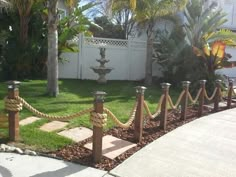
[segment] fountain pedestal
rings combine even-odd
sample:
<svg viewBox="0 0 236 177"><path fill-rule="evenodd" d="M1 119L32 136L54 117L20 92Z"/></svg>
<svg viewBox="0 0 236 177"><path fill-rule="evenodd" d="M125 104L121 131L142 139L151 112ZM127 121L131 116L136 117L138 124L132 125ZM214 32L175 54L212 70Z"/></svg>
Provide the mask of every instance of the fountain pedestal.
<svg viewBox="0 0 236 177"><path fill-rule="evenodd" d="M106 77L105 79L106 74L110 73L114 68L104 66L106 65L104 64L110 61L110 60L105 59L105 50L107 49L103 48L100 48L100 53L101 59L96 59L96 61L100 63L100 66L94 66L90 67L93 71L99 75L99 77L97 81L97 82L102 84L107 83Z"/></svg>

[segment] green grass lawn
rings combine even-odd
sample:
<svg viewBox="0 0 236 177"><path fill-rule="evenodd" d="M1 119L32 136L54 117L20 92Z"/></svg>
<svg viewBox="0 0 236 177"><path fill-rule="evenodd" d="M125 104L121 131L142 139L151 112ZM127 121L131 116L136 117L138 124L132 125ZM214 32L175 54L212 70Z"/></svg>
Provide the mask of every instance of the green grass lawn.
<svg viewBox="0 0 236 177"><path fill-rule="evenodd" d="M60 93L58 97L48 97L46 94L46 81L42 80L35 80L33 81L22 82L20 86L20 96L22 97L35 108L42 112L53 115L65 115L74 113L93 106L93 96L92 92L97 91L104 91L108 94L105 98L105 106L111 110L119 119L120 121L125 122L127 121L131 110L135 102L135 87L141 84L139 82L123 81L109 81L106 85L97 84L96 81L66 80L60 80L59 83ZM22 143L32 146L40 150L54 150L72 142L64 137L58 136L55 132L51 133L47 133L39 130L38 128L48 120L43 119L30 125L21 127L20 131L22 140ZM154 112L161 94L161 90L160 85L153 85L146 90L145 95L145 99L148 103L151 111ZM86 115L79 118L76 118L70 121L68 126L71 127L83 126L91 128L91 125L89 121L89 115ZM7 94L7 85L4 83L0 83L0 97L3 99ZM22 119L34 115L25 109L24 109L20 112L20 119ZM174 89L170 89L170 94L174 102L180 94L180 90L176 91ZM109 118L107 127L104 128L106 130L114 126L113 122ZM4 110L3 101L0 105L0 110Z"/></svg>

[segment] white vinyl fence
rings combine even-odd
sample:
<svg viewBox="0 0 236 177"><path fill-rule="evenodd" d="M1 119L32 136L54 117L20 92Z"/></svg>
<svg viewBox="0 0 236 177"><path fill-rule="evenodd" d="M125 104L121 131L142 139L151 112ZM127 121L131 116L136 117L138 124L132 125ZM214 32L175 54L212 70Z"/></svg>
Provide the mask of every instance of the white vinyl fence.
<svg viewBox="0 0 236 177"><path fill-rule="evenodd" d="M140 80L144 78L145 74L145 68L146 46L146 41L128 40L108 39L104 38L84 37L81 35L73 41L78 43L80 51L79 53L64 53L63 57L69 61L59 64L59 78L89 79L96 80L99 76L89 67L94 66L99 66L99 62L95 60L101 58L99 48L104 46L106 49L106 59L111 60L104 66L115 68L105 77L109 80Z"/></svg>
<svg viewBox="0 0 236 177"><path fill-rule="evenodd" d="M115 68L105 77L109 80L139 80L144 79L145 75L146 46L146 42L138 40L129 40L109 39L105 38L83 37L83 34L78 37L72 41L78 43L80 52L78 53L64 53L62 57L67 58L68 62L60 63L59 66L59 78L81 79L85 79L98 80L98 75L89 67L94 66L99 66L99 63L95 60L101 58L99 48L104 46L106 49L106 59L111 60L104 66ZM225 75L229 77L236 77L236 67L232 68L229 68L216 71L220 74ZM153 63L153 75L158 77L162 76L162 69L159 64ZM232 56L232 60L236 60L236 48L227 48L226 52L230 53Z"/></svg>

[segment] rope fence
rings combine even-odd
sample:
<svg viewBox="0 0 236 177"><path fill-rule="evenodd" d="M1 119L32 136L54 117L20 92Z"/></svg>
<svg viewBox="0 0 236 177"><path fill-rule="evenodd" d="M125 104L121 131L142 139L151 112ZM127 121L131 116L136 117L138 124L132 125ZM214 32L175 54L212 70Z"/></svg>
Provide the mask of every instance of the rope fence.
<svg viewBox="0 0 236 177"><path fill-rule="evenodd" d="M155 113L153 115L151 112L146 101L144 101L144 108L146 112L147 115L144 117L147 119L153 119L157 117L161 112L161 105L163 101L164 97L163 95L162 95L159 100L157 106Z"/></svg>
<svg viewBox="0 0 236 177"><path fill-rule="evenodd" d="M96 142L97 146L96 147L97 150L94 149L94 161L99 161L101 158L101 144L103 133L103 127L107 125L108 117L115 123L115 125L124 129L128 129L134 122L134 135L135 141L139 142L142 141L142 137L143 125L146 119L155 119L156 117L160 117L160 127L165 131L167 127L167 114L169 108L174 109L181 108L181 119L184 120L186 119L187 108L189 104L198 104L198 116L202 116L203 110L204 100L209 101L214 103L214 110L215 112L219 110L219 102L222 100L223 96L220 85L221 81L217 80L216 83L216 87L213 92L211 96L208 95L205 86L206 81L201 79L200 84L200 88L197 93L195 98L193 98L189 91L190 82L186 81L183 82L183 90L180 94L175 104L169 94L169 90L170 84L166 83L161 84L162 88L162 94L158 102L154 113L151 112L147 102L145 101L144 96L145 87L136 87L136 100L132 108L129 116L126 123L122 123L119 118L116 117L112 111L107 108L103 106L104 98L106 94L105 92L96 92L94 99L94 106L90 108L69 115L59 116L51 115L41 112L32 106L22 98L19 95L18 82L9 82L8 89L8 96L4 98L5 109L9 112L8 116L9 124L9 134L10 140L17 141L19 138L19 113L24 107L35 115L39 117L45 118L49 120L53 120L68 121L74 118L78 118L84 115L88 114L90 117L90 121L93 126L94 131L93 142ZM229 82L227 97L227 108L231 108L232 95L236 95L235 91L234 91L232 82Z"/></svg>
<svg viewBox="0 0 236 177"><path fill-rule="evenodd" d="M170 96L168 94L168 102L169 104L172 109L177 109L180 104L181 101L185 93L185 91L182 91L180 95L177 100L176 104L174 105L172 100Z"/></svg>
<svg viewBox="0 0 236 177"><path fill-rule="evenodd" d="M200 95L202 91L202 88L200 88L195 98L196 99L193 99L189 91L187 94L188 94L188 98L192 104L196 104L199 99Z"/></svg>

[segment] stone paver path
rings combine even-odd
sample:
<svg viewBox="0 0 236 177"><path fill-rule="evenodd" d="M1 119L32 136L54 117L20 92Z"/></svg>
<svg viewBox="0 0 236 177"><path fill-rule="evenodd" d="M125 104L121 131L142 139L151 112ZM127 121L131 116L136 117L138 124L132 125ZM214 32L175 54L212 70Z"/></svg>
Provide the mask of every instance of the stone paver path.
<svg viewBox="0 0 236 177"><path fill-rule="evenodd" d="M19 124L22 126L30 124L38 120L40 120L40 118L32 116L27 118L26 118L20 121Z"/></svg>
<svg viewBox="0 0 236 177"><path fill-rule="evenodd" d="M86 139L92 136L93 132L92 134L92 130L89 129L84 127L79 127L75 128L62 131L58 133L60 135L68 138L74 140L72 141L78 142Z"/></svg>
<svg viewBox="0 0 236 177"><path fill-rule="evenodd" d="M109 135L103 137L103 147L102 154L107 157L111 159L113 159L120 155L131 148L135 147L137 145L135 144ZM79 142L91 137L92 137L93 133L94 132L90 129L83 127L75 127L77 128L67 129L59 132L56 134L63 136L72 140L75 142ZM58 121L51 121L53 122L46 123L40 127L40 130L48 132L51 132L65 128L68 124L69 123ZM27 125L36 121L40 119L41 118L34 117L30 117L21 121L20 125ZM85 144L85 148L92 150L92 142Z"/></svg>
<svg viewBox="0 0 236 177"><path fill-rule="evenodd" d="M113 159L117 157L118 156L131 148L136 146L136 144L123 140L122 140L110 135L107 135L103 137L103 141L102 148L103 146L102 153L103 155L111 159ZM88 149L92 150L92 143L87 143L84 147L88 148Z"/></svg>
<svg viewBox="0 0 236 177"><path fill-rule="evenodd" d="M47 123L40 127L41 130L49 132L55 131L63 128L67 126L69 124L66 122L57 121L53 121L48 123Z"/></svg>

